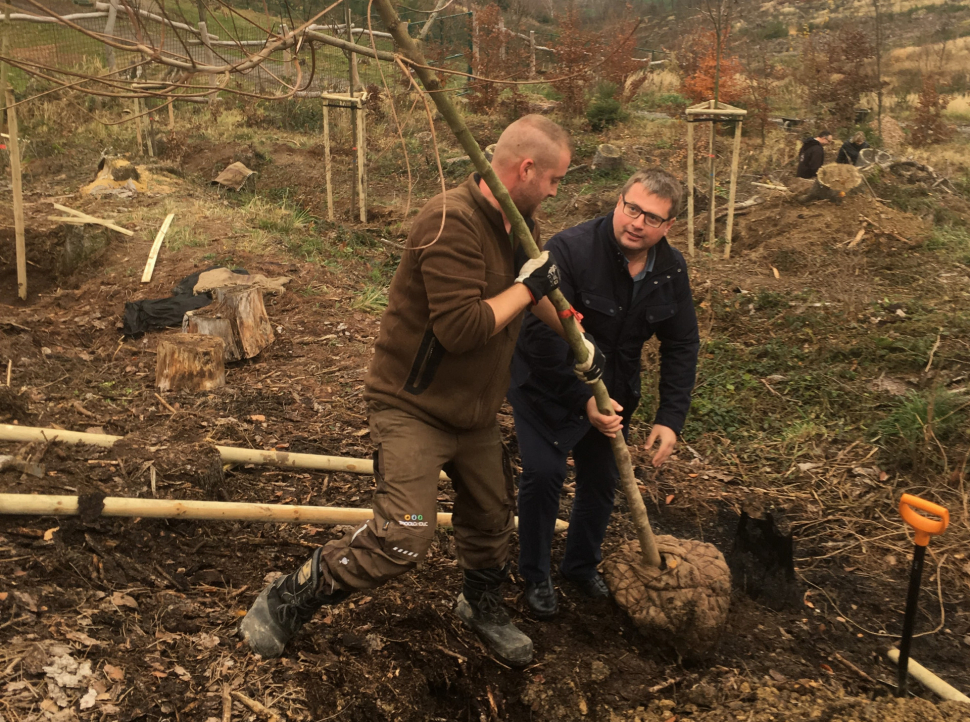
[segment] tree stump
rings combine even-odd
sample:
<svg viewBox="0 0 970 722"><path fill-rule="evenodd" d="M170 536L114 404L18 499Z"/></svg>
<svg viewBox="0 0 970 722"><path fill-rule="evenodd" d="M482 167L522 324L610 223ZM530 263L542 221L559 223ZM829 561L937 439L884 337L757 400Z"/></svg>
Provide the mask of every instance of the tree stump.
<svg viewBox="0 0 970 722"><path fill-rule="evenodd" d="M183 391L194 392L211 390L225 385L224 342L220 337L198 334L183 334L160 339L157 350L156 377L156 387L162 391Z"/></svg>
<svg viewBox="0 0 970 722"><path fill-rule="evenodd" d="M261 290L254 286L236 286L212 290L214 303L184 315L182 328L184 333L217 336L224 340L224 359L226 363L254 357L274 341L274 333L264 306Z"/></svg>
<svg viewBox="0 0 970 722"><path fill-rule="evenodd" d="M796 201L800 203L806 203L816 200L829 200L838 203L849 191L862 184L862 177L859 171L853 165L832 163L821 167L818 172L814 185L804 194L796 197Z"/></svg>
<svg viewBox="0 0 970 722"><path fill-rule="evenodd" d="M595 170L606 170L606 171L618 169L622 166L622 150L610 144L601 144L598 147L590 167Z"/></svg>

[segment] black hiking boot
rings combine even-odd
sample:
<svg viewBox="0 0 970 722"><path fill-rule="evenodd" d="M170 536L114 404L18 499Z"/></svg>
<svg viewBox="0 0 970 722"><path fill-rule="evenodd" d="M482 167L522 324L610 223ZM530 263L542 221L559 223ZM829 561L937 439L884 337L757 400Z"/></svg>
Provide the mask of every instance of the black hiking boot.
<svg viewBox="0 0 970 722"><path fill-rule="evenodd" d="M531 640L511 623L500 593L501 586L507 575L507 567L478 570L465 570L464 575L463 593L459 595L455 611L458 617L469 627L479 635L493 653L503 661L513 666L524 666L531 662L533 655L533 645Z"/></svg>
<svg viewBox="0 0 970 722"><path fill-rule="evenodd" d="M547 576L543 581L537 583L527 581L525 588L525 599L529 608L535 617L541 620L549 620L556 616L558 609L557 593L553 585L551 576Z"/></svg>
<svg viewBox="0 0 970 722"><path fill-rule="evenodd" d="M238 633L254 652L265 658L279 657L287 643L321 606L339 603L351 594L343 590L335 590L325 594L321 588L320 563L322 548L318 548L302 567L288 575L282 576L263 590L239 625Z"/></svg>

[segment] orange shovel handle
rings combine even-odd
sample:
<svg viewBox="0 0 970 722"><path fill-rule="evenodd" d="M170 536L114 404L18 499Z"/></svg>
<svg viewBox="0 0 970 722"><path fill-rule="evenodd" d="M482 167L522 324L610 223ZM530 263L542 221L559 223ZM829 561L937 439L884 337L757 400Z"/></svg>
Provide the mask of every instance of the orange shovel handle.
<svg viewBox="0 0 970 722"><path fill-rule="evenodd" d="M905 521L915 530L915 544L925 547L929 544L931 535L941 535L947 527L949 522L949 514L946 508L916 496L908 494L903 494L900 501L900 513ZM919 513L917 509L939 518L932 519Z"/></svg>

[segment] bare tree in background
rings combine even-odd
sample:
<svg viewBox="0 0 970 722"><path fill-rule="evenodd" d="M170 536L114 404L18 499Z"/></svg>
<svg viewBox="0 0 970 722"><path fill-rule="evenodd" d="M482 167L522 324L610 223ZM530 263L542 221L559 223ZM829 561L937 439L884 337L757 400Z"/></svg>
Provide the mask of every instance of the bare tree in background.
<svg viewBox="0 0 970 722"><path fill-rule="evenodd" d="M883 88L883 81L881 71L881 62L883 51L883 16L881 3L885 0L872 0L875 19L875 45L877 96L877 131L881 138L882 132Z"/></svg>

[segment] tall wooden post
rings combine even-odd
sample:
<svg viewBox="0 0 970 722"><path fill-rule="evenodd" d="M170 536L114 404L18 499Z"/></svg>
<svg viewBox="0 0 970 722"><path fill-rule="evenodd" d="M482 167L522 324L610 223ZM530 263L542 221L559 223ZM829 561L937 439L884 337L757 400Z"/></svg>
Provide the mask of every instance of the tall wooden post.
<svg viewBox="0 0 970 722"><path fill-rule="evenodd" d="M708 234L709 252L713 254L716 238L715 227L715 122L712 118L710 122L709 153L709 230ZM711 100L709 106L712 110L716 109L715 101Z"/></svg>
<svg viewBox="0 0 970 722"><path fill-rule="evenodd" d="M105 38L110 39L113 37L116 23L118 6L118 0L109 0L110 3L108 12L108 16L104 30L104 34ZM117 69L114 48L105 43L105 58L107 67L110 73L114 73Z"/></svg>
<svg viewBox="0 0 970 722"><path fill-rule="evenodd" d="M0 62L0 128L4 127L6 115L5 111L6 105L6 93L8 74L8 67L6 63ZM0 41L0 51L6 58L9 50L9 34L11 25L10 12L10 5L4 6L4 20L2 29L0 29L0 34L2 34L2 41Z"/></svg>
<svg viewBox="0 0 970 722"><path fill-rule="evenodd" d="M506 59L506 38L504 18L500 16L498 22L498 28L500 40L500 52L499 50L500 59L503 63Z"/></svg>
<svg viewBox="0 0 970 722"><path fill-rule="evenodd" d="M472 10L471 14L472 32L472 74L477 75L478 73L480 62L479 35L479 27L476 13Z"/></svg>
<svg viewBox="0 0 970 722"><path fill-rule="evenodd" d="M5 88L6 110L9 139L9 151L12 180L13 202L16 251L16 261L18 284L18 297L26 301L27 293L25 234L21 160L19 146L18 127L14 96L12 91Z"/></svg>
<svg viewBox="0 0 970 722"><path fill-rule="evenodd" d="M133 101L135 121L137 151L137 155L140 156L143 154L143 143L141 117L141 106L139 98L135 97Z"/></svg>
<svg viewBox="0 0 970 722"><path fill-rule="evenodd" d="M354 102L357 77L356 54L350 51L349 64L349 97L353 100L349 109L351 116L351 137L355 139L359 135L358 122L358 110ZM351 211L353 218L353 207L355 198L358 202L358 208L363 207L360 203L359 186L360 166L358 157L355 162L358 182L352 186ZM352 28L352 12L348 1L345 7L345 23L349 42L354 43Z"/></svg>
<svg viewBox="0 0 970 722"><path fill-rule="evenodd" d="M530 53L530 78L536 78L536 52L535 31L531 29L529 33Z"/></svg>
<svg viewBox="0 0 970 722"><path fill-rule="evenodd" d="M726 232L726 244L724 252L724 259L730 259L735 205L736 183L738 168L740 148L742 122L740 118L736 122L732 156Z"/></svg>
<svg viewBox="0 0 970 722"><path fill-rule="evenodd" d="M323 112L324 161L327 203L328 221L334 222L334 214L331 179L331 158L330 135L329 110L328 101L324 99Z"/></svg>
<svg viewBox="0 0 970 722"><path fill-rule="evenodd" d="M367 219L366 198L366 144L365 111L362 105L358 109L356 114L357 122L357 137L356 141L357 151L357 178L359 205L359 217L361 222L366 223Z"/></svg>
<svg viewBox="0 0 970 722"><path fill-rule="evenodd" d="M690 257L694 258L695 254L694 241L694 147L693 122L691 116L688 116L687 125L687 233L688 250Z"/></svg>

